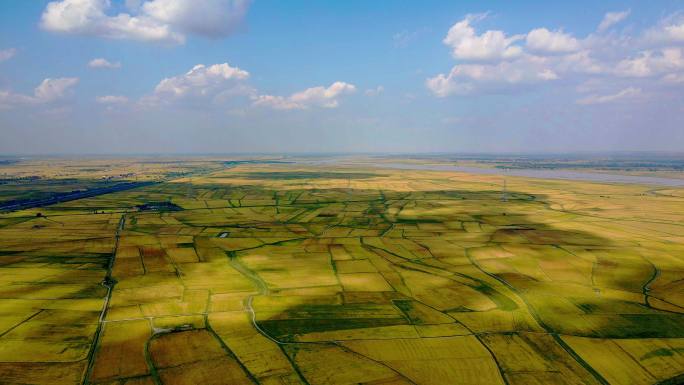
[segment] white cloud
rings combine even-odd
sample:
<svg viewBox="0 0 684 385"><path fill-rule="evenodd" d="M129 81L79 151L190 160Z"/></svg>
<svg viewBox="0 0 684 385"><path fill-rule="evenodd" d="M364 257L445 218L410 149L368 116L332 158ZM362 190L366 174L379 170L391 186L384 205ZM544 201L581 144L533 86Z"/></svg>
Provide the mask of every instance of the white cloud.
<svg viewBox="0 0 684 385"><path fill-rule="evenodd" d="M49 3L46 7L41 18L41 27L49 31L94 36L116 39L129 39L145 41L158 41L176 43L183 43L185 39L183 35L173 32L168 24L164 24L146 15L134 16L124 13L112 16L105 15L105 11L111 7L110 0L63 0Z"/></svg>
<svg viewBox="0 0 684 385"><path fill-rule="evenodd" d="M566 78L572 80L585 75L601 75L612 73L613 69L592 57L590 51L584 50L567 54L553 54L549 56L526 54L512 60L505 60L493 63L476 63L458 64L447 74L439 74L426 80L426 86L435 96L442 97L475 93L499 93L527 89L534 85L546 84L550 81Z"/></svg>
<svg viewBox="0 0 684 385"><path fill-rule="evenodd" d="M156 20L163 22L184 33L191 33L211 37L224 37L232 33L239 26L246 15L250 4L249 0L154 0L145 2L142 6L143 12Z"/></svg>
<svg viewBox="0 0 684 385"><path fill-rule="evenodd" d="M455 24L448 31L447 36L443 39L443 43L450 47L454 58L466 60L487 60L508 59L516 57L522 54L522 48L513 44L525 37L522 35L515 35L508 37L504 32L496 30L489 30L478 36L471 24L481 20L487 16L482 14L476 15L471 14Z"/></svg>
<svg viewBox="0 0 684 385"><path fill-rule="evenodd" d="M34 98L41 102L49 102L64 97L71 87L75 86L79 80L78 78L55 78L57 79L46 78L34 91Z"/></svg>
<svg viewBox="0 0 684 385"><path fill-rule="evenodd" d="M666 83L671 84L677 84L684 83L684 73L672 73L665 75L662 80Z"/></svg>
<svg viewBox="0 0 684 385"><path fill-rule="evenodd" d="M627 11L613 12L609 12L605 14L602 20L597 29L600 33L619 23L625 19L631 14L631 10L625 10Z"/></svg>
<svg viewBox="0 0 684 385"><path fill-rule="evenodd" d="M112 7L110 0L62 0L48 3L41 17L41 27L49 31L117 39L125 39L183 44L186 38L185 34L189 33L211 37L227 36L240 24L247 11L250 1L240 0L150 0L143 3L127 2L128 9L137 14L121 13L114 15L106 14Z"/></svg>
<svg viewBox="0 0 684 385"><path fill-rule="evenodd" d="M489 31L481 35L476 34L471 24L483 19L486 15L469 15L459 22L452 26L443 42L451 47L454 58L462 60L480 60L474 63L460 63L447 72L425 79L426 87L436 96L462 95L474 93L495 93L519 91L531 88L532 84L544 84L551 80L563 78L563 85L580 84L593 78L610 79L614 83L625 82L619 78L643 78L643 80L631 80L630 84L623 84L623 88L629 85L644 90L649 94L669 84L679 85L684 74L684 13L675 13L663 19L654 27L634 36L627 33L593 33L581 38L559 29L536 28L524 35L525 45L515 43L520 35L510 36L504 31ZM605 31L626 18L631 12L627 11L607 13L598 31ZM581 102L593 102L607 100L616 95L595 95ZM632 96L633 89L627 91L617 97Z"/></svg>
<svg viewBox="0 0 684 385"><path fill-rule="evenodd" d="M550 68L546 66L545 60L531 56L527 56L521 59L512 62L506 61L495 64L466 64L454 66L448 75L441 74L426 80L426 86L433 94L439 97L444 97L457 94L467 94L481 92L501 92L513 86L530 84L549 81L558 79L558 75Z"/></svg>
<svg viewBox="0 0 684 385"><path fill-rule="evenodd" d="M143 104L152 105L186 99L194 99L198 101L221 99L232 94L253 94L252 89L240 83L249 77L249 72L226 63L208 65L198 64L184 74L162 79L155 88L153 94L143 98Z"/></svg>
<svg viewBox="0 0 684 385"><path fill-rule="evenodd" d="M508 36L505 32L493 30L477 35L471 24L483 19L487 15L467 15L465 18L452 26L443 42L452 48L452 54L456 59L482 61L482 63L467 63L454 66L448 74L439 74L426 80L426 86L435 95L439 97L477 93L500 93L528 87L533 84L542 83L558 79L565 73L599 73L603 68L590 56L590 52L582 49L582 42L568 33L558 30L553 31L545 28L532 29L528 34ZM524 39L526 51L514 42Z"/></svg>
<svg viewBox="0 0 684 385"><path fill-rule="evenodd" d="M262 106L281 110L300 109L307 109L311 107L336 108L339 104L338 98L346 94L350 94L356 92L356 87L348 83L338 81L326 88L322 86L310 88L300 92L295 93L287 97L268 95L260 95L254 97L253 105L257 107Z"/></svg>
<svg viewBox="0 0 684 385"><path fill-rule="evenodd" d="M529 32L526 38L526 46L533 51L545 53L564 53L575 52L580 48L580 44L577 39L566 33L561 30L555 31L551 31L545 28L537 28Z"/></svg>
<svg viewBox="0 0 684 385"><path fill-rule="evenodd" d="M368 96L377 96L384 92L384 87L381 85L380 85L375 88L369 89L368 89L363 93Z"/></svg>
<svg viewBox="0 0 684 385"><path fill-rule="evenodd" d="M642 90L638 88L633 87L629 87L618 92L614 94L604 95L591 95L576 101L577 104L586 105L599 104L603 104L625 99L628 99L636 97L642 94Z"/></svg>
<svg viewBox="0 0 684 385"><path fill-rule="evenodd" d="M123 104L127 103L129 99L127 97L118 95L107 95L103 96L98 96L96 97L96 101L101 104Z"/></svg>
<svg viewBox="0 0 684 385"><path fill-rule="evenodd" d="M39 104L52 102L63 98L67 95L71 88L77 84L79 80L78 78L47 78L42 81L40 85L35 88L33 95L16 94L9 91L0 91L0 106L9 106L25 104Z"/></svg>
<svg viewBox="0 0 684 385"><path fill-rule="evenodd" d="M645 32L645 40L650 43L661 44L665 44L680 43L684 42L684 15L680 13L676 13L664 19L656 26Z"/></svg>
<svg viewBox="0 0 684 385"><path fill-rule="evenodd" d="M626 77L646 77L658 75L665 73L684 69L684 53L682 48L667 48L657 51L653 51L649 50L641 52L637 57L621 60L617 65L615 69L615 74Z"/></svg>
<svg viewBox="0 0 684 385"><path fill-rule="evenodd" d="M237 67L232 67L226 62L221 64L215 64L208 67L203 64L199 64L195 66L189 71L182 75L163 79L154 90L154 94L176 97L181 97L190 94L203 95L207 95L219 88L223 88L226 83L235 80L241 80L249 78L249 72L243 70Z"/></svg>
<svg viewBox="0 0 684 385"><path fill-rule="evenodd" d="M286 96L261 95L246 81L250 75L246 70L231 66L227 63L208 65L198 64L184 74L163 79L158 83L153 92L139 100L139 105L145 107L163 106L172 103L182 103L185 107L192 106L204 108L210 105L219 106L223 108L230 107L232 103L236 103L231 111L245 111L248 105L256 107L260 106L283 110L298 109L306 109L314 107L333 108L337 107L341 96L352 93L356 90L354 85L342 82L336 82L327 87L314 87ZM100 103L112 103L120 101L119 97L111 96L97 98ZM246 105L241 103L250 103Z"/></svg>
<svg viewBox="0 0 684 385"><path fill-rule="evenodd" d="M282 96L266 95L258 95L253 98L253 106L258 107L270 107L276 109L282 110L299 109L303 109L304 107L295 103L291 101L287 98Z"/></svg>
<svg viewBox="0 0 684 385"><path fill-rule="evenodd" d="M548 58L549 64L554 70L561 73L599 74L606 73L608 70L603 63L593 58L589 50L586 50L551 58Z"/></svg>
<svg viewBox="0 0 684 385"><path fill-rule="evenodd" d="M100 68L117 69L121 67L121 63L119 62L110 62L107 60L103 58L95 58L88 63L88 66L92 68Z"/></svg>
<svg viewBox="0 0 684 385"><path fill-rule="evenodd" d="M0 108L8 108L14 105L21 104L27 104L32 103L33 97L31 96L20 94L16 94L6 90L0 90Z"/></svg>
<svg viewBox="0 0 684 385"><path fill-rule="evenodd" d="M17 52L15 48L7 48L9 49L0 50L0 62L6 61L15 56L16 52Z"/></svg>

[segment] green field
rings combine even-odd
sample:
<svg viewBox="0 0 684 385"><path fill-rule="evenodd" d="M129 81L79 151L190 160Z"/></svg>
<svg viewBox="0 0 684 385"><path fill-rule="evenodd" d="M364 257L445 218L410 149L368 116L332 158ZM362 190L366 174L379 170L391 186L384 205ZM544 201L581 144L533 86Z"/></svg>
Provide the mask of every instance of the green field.
<svg viewBox="0 0 684 385"><path fill-rule="evenodd" d="M154 185L0 215L0 384L474 384L678 384L684 382L684 188L610 184L508 177L504 198L501 176L438 171L414 171L364 166L305 165L296 163L226 162L208 159L140 168L139 161L121 164L120 175L130 168ZM92 178L87 161L81 161L80 178Z"/></svg>

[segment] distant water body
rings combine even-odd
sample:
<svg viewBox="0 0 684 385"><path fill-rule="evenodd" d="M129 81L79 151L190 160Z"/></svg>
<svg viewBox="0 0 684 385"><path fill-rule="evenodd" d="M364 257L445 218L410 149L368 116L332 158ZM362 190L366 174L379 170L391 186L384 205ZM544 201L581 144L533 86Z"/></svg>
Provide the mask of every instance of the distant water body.
<svg viewBox="0 0 684 385"><path fill-rule="evenodd" d="M600 173L583 172L557 169L514 169L484 168L468 166L440 165L427 165L394 163L376 164L379 167L398 168L416 170L453 171L477 174L506 175L513 176L549 179L577 180L599 182L636 184L657 185L677 187L684 187L684 179L644 176L627 175Z"/></svg>
<svg viewBox="0 0 684 385"><path fill-rule="evenodd" d="M516 169L484 168L469 166L443 165L431 165L396 163L358 163L346 162L342 160L332 160L334 161L310 162L329 164L334 163L338 164L368 166L372 166L380 168L387 168L416 170L449 171L461 172L474 174L501 175L548 179L576 180L609 183L636 184L664 186L679 187L684 187L684 179L644 176L584 172L556 169Z"/></svg>

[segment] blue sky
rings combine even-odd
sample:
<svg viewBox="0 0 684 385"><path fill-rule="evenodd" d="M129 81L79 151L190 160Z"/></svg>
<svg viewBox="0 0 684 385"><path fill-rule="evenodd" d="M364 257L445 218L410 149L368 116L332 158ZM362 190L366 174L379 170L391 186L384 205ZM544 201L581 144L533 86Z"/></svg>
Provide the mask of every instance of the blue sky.
<svg viewBox="0 0 684 385"><path fill-rule="evenodd" d="M0 6L0 153L11 153L374 152L554 152L636 150L681 151L684 147L684 1L523 2L367 1L112 0L4 1Z"/></svg>

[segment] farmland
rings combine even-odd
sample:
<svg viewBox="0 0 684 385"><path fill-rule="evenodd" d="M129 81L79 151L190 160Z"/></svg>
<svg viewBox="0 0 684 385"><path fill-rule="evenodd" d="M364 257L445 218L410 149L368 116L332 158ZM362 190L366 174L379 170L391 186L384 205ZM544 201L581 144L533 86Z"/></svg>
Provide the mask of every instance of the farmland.
<svg viewBox="0 0 684 385"><path fill-rule="evenodd" d="M676 384L684 382L684 188L508 177L504 194L501 176L444 171L276 162L227 162L216 157L173 162L70 160L47 164L36 161L0 167L12 183L0 185L4 195L21 200L35 183L44 192L67 179L91 186L102 175L154 183L45 206L0 213L0 383L14 384L458 384ZM19 179L39 175L41 180Z"/></svg>

